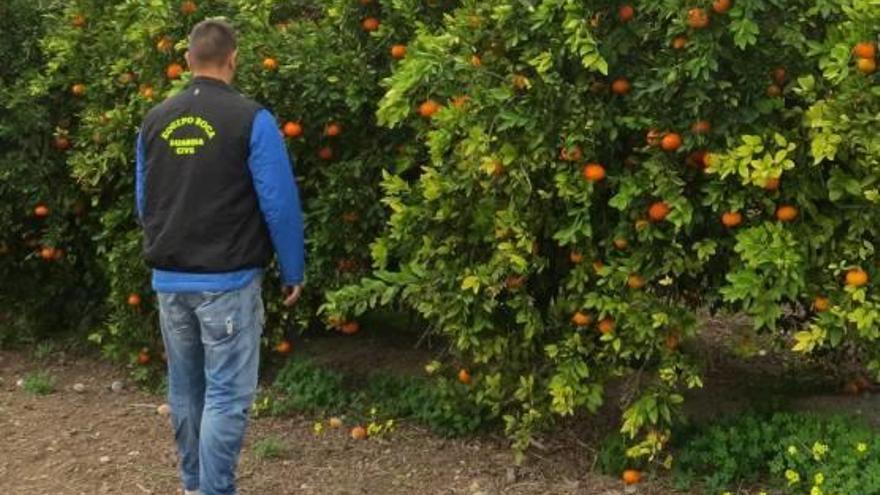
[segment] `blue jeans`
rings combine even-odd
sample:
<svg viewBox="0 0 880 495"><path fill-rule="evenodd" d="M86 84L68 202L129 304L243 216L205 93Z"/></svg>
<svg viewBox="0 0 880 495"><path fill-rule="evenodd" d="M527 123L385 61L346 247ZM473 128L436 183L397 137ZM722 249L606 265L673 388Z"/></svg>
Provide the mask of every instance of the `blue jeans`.
<svg viewBox="0 0 880 495"><path fill-rule="evenodd" d="M168 393L172 422L180 460L181 479L186 490L200 490L203 495L232 495L236 493L235 472L247 424L248 411L252 404L257 386L260 344L263 327L264 309L261 294L261 277L257 277L247 287L228 292L183 293L159 293L160 322L168 361Z"/></svg>

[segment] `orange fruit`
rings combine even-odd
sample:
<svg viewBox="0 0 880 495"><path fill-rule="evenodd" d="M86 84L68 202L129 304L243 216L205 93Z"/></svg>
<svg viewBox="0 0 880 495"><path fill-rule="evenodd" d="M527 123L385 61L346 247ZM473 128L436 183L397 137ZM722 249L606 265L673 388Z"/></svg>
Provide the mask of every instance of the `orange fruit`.
<svg viewBox="0 0 880 495"><path fill-rule="evenodd" d="M166 71L166 75L168 79L174 80L180 78L184 71L183 67L177 63L172 63L167 66Z"/></svg>
<svg viewBox="0 0 880 495"><path fill-rule="evenodd" d="M621 478L625 485L634 485L640 483L642 479L642 474L639 470L627 469L622 474Z"/></svg>
<svg viewBox="0 0 880 495"><path fill-rule="evenodd" d="M273 71L277 70L278 66L278 63L276 59L269 57L268 57L263 60L262 64L263 68L267 71Z"/></svg>
<svg viewBox="0 0 880 495"><path fill-rule="evenodd" d="M152 100L154 97L154 90L151 86L147 85L143 85L140 90L140 93L144 98L148 100Z"/></svg>
<svg viewBox="0 0 880 495"><path fill-rule="evenodd" d="M646 283L644 278L637 274L630 274L627 279L627 286L631 289L637 290L645 287Z"/></svg>
<svg viewBox="0 0 880 495"><path fill-rule="evenodd" d="M692 28L697 29L702 29L708 27L710 23L709 14L702 8L691 8L687 14L687 25Z"/></svg>
<svg viewBox="0 0 880 495"><path fill-rule="evenodd" d="M287 137L292 138L296 138L302 135L303 129L299 122L287 122L283 127L283 134Z"/></svg>
<svg viewBox="0 0 880 495"><path fill-rule="evenodd" d="M47 217L50 213L50 210L46 205L42 204L38 204L34 209L34 216L38 217L39 218L43 218Z"/></svg>
<svg viewBox="0 0 880 495"><path fill-rule="evenodd" d="M572 324L578 327L584 327L589 326L592 321L592 319L590 315L580 311L578 311L572 316L571 321Z"/></svg>
<svg viewBox="0 0 880 495"><path fill-rule="evenodd" d="M770 73L772 79L776 84L783 87L787 79L787 70L783 67L778 67L773 69Z"/></svg>
<svg viewBox="0 0 880 495"><path fill-rule="evenodd" d="M380 24L379 20L373 17L368 17L362 20L362 29L367 32L373 32L379 29Z"/></svg>
<svg viewBox="0 0 880 495"><path fill-rule="evenodd" d="M164 36L160 38L156 45L157 50L161 52L166 53L170 52L173 48L174 43L172 39L168 36Z"/></svg>
<svg viewBox="0 0 880 495"><path fill-rule="evenodd" d="M728 12L731 8L732 4L731 0L715 0L713 3L713 9L716 13L720 14L724 14Z"/></svg>
<svg viewBox="0 0 880 495"><path fill-rule="evenodd" d="M641 218L637 220L636 220L634 224L634 228L638 231L641 231L646 229L650 224L648 220Z"/></svg>
<svg viewBox="0 0 880 495"><path fill-rule="evenodd" d="M572 264L579 264L583 262L583 255L581 252L574 250L571 250L569 258Z"/></svg>
<svg viewBox="0 0 880 495"><path fill-rule="evenodd" d="M594 271L598 274L604 267L604 263L600 260L595 260L593 263L593 267Z"/></svg>
<svg viewBox="0 0 880 495"><path fill-rule="evenodd" d="M776 84L770 84L766 90L766 94L768 97L775 98L782 96L783 92L780 86Z"/></svg>
<svg viewBox="0 0 880 495"><path fill-rule="evenodd" d="M614 246L614 247L619 250L625 250L628 246L629 244L627 240L623 238L616 238L612 241Z"/></svg>
<svg viewBox="0 0 880 495"><path fill-rule="evenodd" d="M710 122L706 120L699 120L693 124L691 129L694 134L706 134L711 132L712 127Z"/></svg>
<svg viewBox="0 0 880 495"><path fill-rule="evenodd" d="M707 162L708 152L704 150L699 150L690 153L685 160L686 164L690 166L703 169L707 167Z"/></svg>
<svg viewBox="0 0 880 495"><path fill-rule="evenodd" d="M563 148L560 152L560 158L565 161L580 161L583 157L583 152L579 146L574 146L569 148Z"/></svg>
<svg viewBox="0 0 880 495"><path fill-rule="evenodd" d="M86 91L86 87L85 85L81 83L76 83L78 84L74 84L71 88L71 91L74 96L81 96L85 95Z"/></svg>
<svg viewBox="0 0 880 495"><path fill-rule="evenodd" d="M597 326L598 331L603 334L608 334L612 332L615 328L615 322L612 318L608 317L600 321Z"/></svg>
<svg viewBox="0 0 880 495"><path fill-rule="evenodd" d="M725 227L729 228L733 228L737 227L742 224L743 218L742 213L735 211L730 211L722 214L721 218L721 222Z"/></svg>
<svg viewBox="0 0 880 495"><path fill-rule="evenodd" d="M869 277L868 273L860 268L854 268L849 270L848 270L845 276L846 285L853 287L861 287L867 285L869 281Z"/></svg>
<svg viewBox="0 0 880 495"><path fill-rule="evenodd" d="M457 377L459 382L466 385L470 385L472 381L472 378L470 373L465 369L461 369L458 373Z"/></svg>
<svg viewBox="0 0 880 495"><path fill-rule="evenodd" d="M288 340L282 340L276 344L275 348L275 352L281 355L285 356L291 353L293 348L292 343Z"/></svg>
<svg viewBox="0 0 880 495"><path fill-rule="evenodd" d="M682 139L680 135L676 133L668 133L661 139L661 148L665 151L672 152L677 151L681 147L682 143Z"/></svg>
<svg viewBox="0 0 880 495"><path fill-rule="evenodd" d="M513 290L518 289L524 286L526 280L524 276L518 275L517 276L511 275L505 280L505 285L508 289Z"/></svg>
<svg viewBox="0 0 880 495"><path fill-rule="evenodd" d="M48 261L54 260L56 256L56 249L52 247L43 247L40 251L40 256L43 260Z"/></svg>
<svg viewBox="0 0 880 495"><path fill-rule="evenodd" d="M527 77L521 74L514 74L512 79L512 83L514 87L520 90L527 89L529 85L529 82Z"/></svg>
<svg viewBox="0 0 880 495"><path fill-rule="evenodd" d="M137 357L137 363L142 366L146 365L150 363L151 359L150 355L147 349L142 349L139 353Z"/></svg>
<svg viewBox="0 0 880 495"><path fill-rule="evenodd" d="M867 41L863 42L857 43L853 49L853 55L858 58L865 59L875 59L877 54L876 45L875 43Z"/></svg>
<svg viewBox="0 0 880 495"><path fill-rule="evenodd" d="M85 26L86 24L86 18L81 14L77 14L72 17L71 23L74 27L81 28Z"/></svg>
<svg viewBox="0 0 880 495"><path fill-rule="evenodd" d="M128 296L127 300L127 304L132 307L136 307L140 306L142 301L140 295L135 293L133 293Z"/></svg>
<svg viewBox="0 0 880 495"><path fill-rule="evenodd" d="M624 5L619 8L618 13L618 18L622 23L626 23L632 20L635 14L634 8L630 5Z"/></svg>
<svg viewBox="0 0 880 495"><path fill-rule="evenodd" d="M419 115L425 118L431 118L441 109L441 105L434 100L430 99L422 103L419 107L418 111Z"/></svg>
<svg viewBox="0 0 880 495"><path fill-rule="evenodd" d="M789 205L780 205L777 209L775 215L777 219L783 222L790 222L794 221L797 217L799 212L795 206Z"/></svg>
<svg viewBox="0 0 880 495"><path fill-rule="evenodd" d="M671 44L672 48L677 50L681 50L685 49L689 40L686 36L678 36L673 39Z"/></svg>
<svg viewBox="0 0 880 495"><path fill-rule="evenodd" d="M180 12L184 15L190 15L196 12L198 8L196 2L189 0L182 2L180 9Z"/></svg>
<svg viewBox="0 0 880 495"><path fill-rule="evenodd" d="M328 425L330 428L337 429L342 427L343 426L343 422L340 418L336 417L331 417L328 421Z"/></svg>
<svg viewBox="0 0 880 495"><path fill-rule="evenodd" d="M491 173L492 177L499 177L503 175L505 171L505 168L502 162L498 160L493 161L493 167Z"/></svg>
<svg viewBox="0 0 880 495"><path fill-rule="evenodd" d="M327 125L324 132L325 136L330 137L336 137L340 135L342 131L342 128L340 124L334 122Z"/></svg>
<svg viewBox="0 0 880 495"><path fill-rule="evenodd" d="M659 145L663 136L663 133L656 129L649 129L646 134L646 142L648 146L654 147Z"/></svg>
<svg viewBox="0 0 880 495"><path fill-rule="evenodd" d="M406 45L400 44L396 44L392 46L390 52L393 59L399 60L404 58L407 52L407 48Z"/></svg>
<svg viewBox="0 0 880 495"><path fill-rule="evenodd" d="M605 168L601 164L595 163L589 163L583 167L582 173L585 179L590 182L599 182L605 179L606 175Z"/></svg>
<svg viewBox="0 0 880 495"><path fill-rule="evenodd" d="M680 337L674 333L670 333L666 335L664 343L665 347L670 350L675 350L679 347L680 343Z"/></svg>
<svg viewBox="0 0 880 495"><path fill-rule="evenodd" d="M612 82L611 89L614 94L623 96L628 94L631 90L631 83L625 78L621 77L616 79Z"/></svg>
<svg viewBox="0 0 880 495"><path fill-rule="evenodd" d="M877 71L877 67L876 60L872 58L860 58L857 62L857 68L861 73L866 74L872 74Z"/></svg>
<svg viewBox="0 0 880 495"><path fill-rule="evenodd" d="M325 161L329 161L333 159L334 155L334 152L332 148L328 146L326 146L319 149L318 154L319 158Z"/></svg>
<svg viewBox="0 0 880 495"><path fill-rule="evenodd" d="M765 183L764 188L765 189L770 191L774 191L779 189L780 183L780 178L771 178Z"/></svg>
<svg viewBox="0 0 880 495"><path fill-rule="evenodd" d="M830 301L827 297L821 296L816 296L813 301L812 306L813 310L820 313L824 312L829 310L831 305Z"/></svg>
<svg viewBox="0 0 880 495"><path fill-rule="evenodd" d="M340 331L347 335L352 335L358 333L360 329L359 323L356 321L349 321L344 323L340 327Z"/></svg>
<svg viewBox="0 0 880 495"><path fill-rule="evenodd" d="M671 209L667 203L663 201L658 201L653 203L649 207L648 212L648 216L651 221L656 223L664 221L668 215Z"/></svg>
<svg viewBox="0 0 880 495"><path fill-rule="evenodd" d="M482 65L482 61L480 56L475 54L473 56L472 54L470 61L471 65L475 67L479 67Z"/></svg>
<svg viewBox="0 0 880 495"><path fill-rule="evenodd" d="M361 426L356 426L352 428L350 434L352 439L357 440L363 440L367 439L367 431Z"/></svg>
<svg viewBox="0 0 880 495"><path fill-rule="evenodd" d="M466 95L461 95L453 97L452 102L453 107L460 109L465 107L470 100L470 97Z"/></svg>

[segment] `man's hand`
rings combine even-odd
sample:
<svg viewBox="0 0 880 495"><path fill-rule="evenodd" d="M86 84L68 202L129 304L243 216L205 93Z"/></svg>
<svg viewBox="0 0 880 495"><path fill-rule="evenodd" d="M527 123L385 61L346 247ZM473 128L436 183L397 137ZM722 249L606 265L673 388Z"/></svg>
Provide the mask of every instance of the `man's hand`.
<svg viewBox="0 0 880 495"><path fill-rule="evenodd" d="M297 303L301 296L303 288L302 285L297 285L293 286L287 286L283 287L282 291L284 295L283 305L287 307L293 307Z"/></svg>

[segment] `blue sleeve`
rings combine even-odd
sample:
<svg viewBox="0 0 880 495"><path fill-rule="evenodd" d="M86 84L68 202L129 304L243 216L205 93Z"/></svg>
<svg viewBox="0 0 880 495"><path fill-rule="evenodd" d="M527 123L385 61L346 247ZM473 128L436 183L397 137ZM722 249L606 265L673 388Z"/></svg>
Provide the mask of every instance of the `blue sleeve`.
<svg viewBox="0 0 880 495"><path fill-rule="evenodd" d="M281 269L282 284L295 285L303 282L304 272L304 232L302 211L298 191L286 146L272 114L264 109L256 114L253 124L250 145L249 165L262 214L268 227Z"/></svg>
<svg viewBox="0 0 880 495"><path fill-rule="evenodd" d="M136 150L136 174L135 189L136 211L139 218L143 218L144 207L145 173L145 153L142 136L139 132L137 139Z"/></svg>

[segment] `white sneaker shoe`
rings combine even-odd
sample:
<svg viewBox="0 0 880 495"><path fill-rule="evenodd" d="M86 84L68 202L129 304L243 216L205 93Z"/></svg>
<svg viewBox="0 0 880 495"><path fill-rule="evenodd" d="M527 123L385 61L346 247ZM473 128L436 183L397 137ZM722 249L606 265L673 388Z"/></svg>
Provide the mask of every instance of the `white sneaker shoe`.
<svg viewBox="0 0 880 495"><path fill-rule="evenodd" d="M192 491L185 490L184 493L186 495L200 495L200 493L198 490Z"/></svg>

